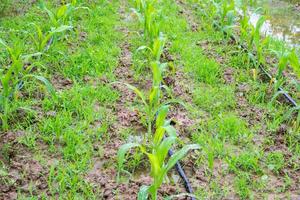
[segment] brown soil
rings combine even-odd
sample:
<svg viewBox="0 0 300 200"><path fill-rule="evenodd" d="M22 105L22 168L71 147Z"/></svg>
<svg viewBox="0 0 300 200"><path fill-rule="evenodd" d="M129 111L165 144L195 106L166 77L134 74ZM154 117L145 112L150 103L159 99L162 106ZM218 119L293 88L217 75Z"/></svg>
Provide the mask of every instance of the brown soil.
<svg viewBox="0 0 300 200"><path fill-rule="evenodd" d="M37 161L33 157L32 153L22 145L18 143L17 139L26 133L18 131L20 132L9 132L0 134L0 150L2 151L0 155L0 159L6 167L7 173L6 175L0 177L0 199L10 200L17 199L17 194L18 190L24 194L32 192L33 195L39 195L47 191L48 186L46 178L48 173L46 169ZM4 150L7 149L7 151Z"/></svg>

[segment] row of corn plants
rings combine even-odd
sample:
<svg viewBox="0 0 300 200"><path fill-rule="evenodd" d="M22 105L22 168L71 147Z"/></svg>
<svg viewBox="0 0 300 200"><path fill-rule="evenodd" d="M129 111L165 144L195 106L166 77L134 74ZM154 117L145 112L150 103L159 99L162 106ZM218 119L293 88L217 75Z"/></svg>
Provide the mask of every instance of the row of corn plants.
<svg viewBox="0 0 300 200"><path fill-rule="evenodd" d="M56 41L65 36L62 34L73 30L72 21L72 16L77 9L84 8L77 5L78 3L74 0L71 3L62 5L56 10L52 10L48 9L43 1L40 2L40 8L48 15L51 28L48 30L44 30L41 26L34 22L29 25L35 29L28 33L28 37L30 37L34 52L30 53L25 52L26 50L26 44L24 40L18 38L12 41L5 41L0 38L0 44L6 51L7 58L6 60L6 64L0 67L0 79L1 83L0 90L0 115L2 130L7 131L9 128L9 119L14 111L21 108L12 105L18 104L20 91L24 85L30 83L30 79L34 79L42 82L50 93L52 97L56 97L54 88L48 80L43 76L36 74L35 69L39 67L38 63L47 52L54 40Z"/></svg>
<svg viewBox="0 0 300 200"><path fill-rule="evenodd" d="M271 36L266 35L262 35L262 28L267 18L263 15L260 16L255 25L251 24L249 13L249 1L242 2L242 6L237 6L235 0L207 0L205 1L198 1L202 6L201 11L207 20L212 20L215 27L223 32L225 37L228 39L234 39L242 48L246 49L248 56L248 64L254 64L253 76L254 80L257 76L257 72L261 66L267 66L270 64L266 62L266 57L270 56L278 59L274 65L277 68L275 76L271 77L270 84L272 84L274 91L274 95L273 100L282 92L278 92L278 89L287 83L287 79L284 75L284 71L290 66L299 79L300 75L300 61L295 48L288 47L286 44L281 44L279 48L271 43L273 42ZM296 88L299 88L299 84L296 80L291 83L296 84ZM300 109L294 107L292 112ZM257 9L254 13L260 12L261 9ZM298 124L300 121L300 115L298 115Z"/></svg>
<svg viewBox="0 0 300 200"><path fill-rule="evenodd" d="M159 3L158 0L135 0L134 3L133 13L137 16L139 22L143 28L143 34L145 45L139 47L136 51L145 51L149 53L148 55L150 68L152 72L152 86L150 90L146 92L144 92L134 86L124 83L128 88L135 92L143 105L143 110L140 111L146 116L147 126L147 132L142 134L144 139L142 144L138 143L127 143L121 146L118 152L118 181L120 181L120 176L123 171L124 173L124 163L126 159L126 155L130 149L135 148L147 157L151 168L150 176L153 178L151 185L145 185L141 187L138 196L138 200L146 200L149 196L154 200L158 199L158 191L166 178L169 170L191 150L199 149L199 146L194 144L184 146L169 158L168 157L168 152L171 148L178 140L176 131L167 118L169 110L171 104L180 102L173 99L168 100L164 100L164 91L168 91L170 90L167 86L163 84L163 78L164 74L169 64L161 62L161 58L166 41L166 37L161 31L161 26L157 17L159 14L158 7Z"/></svg>
<svg viewBox="0 0 300 200"><path fill-rule="evenodd" d="M250 23L249 10L249 3L245 1L242 5L241 8L237 6L234 0L210 0L201 2L202 8L203 13L208 19L213 20L215 26L225 33L225 36L229 38L233 35L238 41L238 42L248 49L249 57L249 61L254 61L255 67L266 64L265 56L270 54L277 57L278 63L274 64L279 67L278 68L276 76L274 78L273 82L278 83L274 86L277 92L278 87L282 86L284 82L283 71L289 66L291 66L296 74L300 77L300 63L295 48L291 49L284 45L279 49L272 47L271 42L271 37L266 35L262 36L260 35L262 34L261 30L266 20L266 16L260 15L260 16L256 24L254 25ZM254 12L258 12L262 9L258 9Z"/></svg>

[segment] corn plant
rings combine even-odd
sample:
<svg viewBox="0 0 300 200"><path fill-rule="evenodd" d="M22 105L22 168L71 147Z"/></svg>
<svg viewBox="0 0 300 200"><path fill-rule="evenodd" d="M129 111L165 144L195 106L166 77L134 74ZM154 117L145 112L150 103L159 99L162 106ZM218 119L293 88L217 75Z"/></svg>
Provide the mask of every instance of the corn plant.
<svg viewBox="0 0 300 200"><path fill-rule="evenodd" d="M235 12L236 14L235 8L235 4L233 0L226 0L224 1L213 1L213 5L214 5L217 11L215 13L219 21L217 24L219 24L221 27L222 31L224 31L227 35L227 36L232 34L232 28L234 27L235 17Z"/></svg>
<svg viewBox="0 0 300 200"><path fill-rule="evenodd" d="M52 86L47 79L41 76L34 75L28 73L31 71L32 67L23 68L26 59L39 55L39 54L22 55L24 46L24 44L17 42L12 46L7 45L4 41L0 39L0 44L5 47L9 55L10 60L11 64L7 67L0 68L0 79L1 83L0 102L0 106L1 112L0 116L2 123L2 129L5 130L9 129L8 122L8 118L10 111L10 106L13 101L17 99L17 93L16 93L19 89L20 83L25 80L29 78L34 78L44 83L51 93L54 94L54 90Z"/></svg>
<svg viewBox="0 0 300 200"><path fill-rule="evenodd" d="M140 200L147 200L150 193L151 199L156 200L158 190L166 177L169 170L191 150L199 149L199 146L194 144L192 145L187 145L174 154L166 162L168 152L173 144L175 144L177 138L176 135L176 130L170 125L170 121L166 120L166 118L168 111L168 106L164 106L159 110L156 122L156 130L152 138L151 144L148 146L137 143L128 143L121 146L118 152L118 179L123 168L123 164L125 161L125 156L128 151L133 148L139 148L137 149L146 155L151 166L151 171L150 175L153 179L152 185L148 186L142 186L139 191L138 198ZM164 138L165 131L169 135Z"/></svg>
<svg viewBox="0 0 300 200"><path fill-rule="evenodd" d="M151 134L152 130L152 122L154 121L156 114L161 107L170 102L163 103L161 102L162 94L161 88L166 87L161 85L162 81L162 75L165 70L166 66L166 63L162 64L158 62L152 62L151 67L153 76L152 85L152 86L149 92L149 96L147 98L144 93L134 86L126 83L121 83L124 84L138 96L141 100L143 104L144 111L146 115L147 119L148 134L148 138Z"/></svg>
<svg viewBox="0 0 300 200"><path fill-rule="evenodd" d="M36 30L36 33L34 34L30 34L30 36L32 39L34 43L35 47L38 52L43 52L47 50L48 49L47 46L48 43L55 34L59 33L72 29L72 27L70 26L63 25L59 27L45 33L44 34L41 28L41 27L33 23L34 26Z"/></svg>
<svg viewBox="0 0 300 200"><path fill-rule="evenodd" d="M166 42L166 39L162 33L158 36L160 37L155 38L152 44L149 45L151 46L142 46L137 49L137 51L143 50L145 49L150 51L153 59L154 60L158 62L159 62L160 59L163 52L164 47Z"/></svg>
<svg viewBox="0 0 300 200"><path fill-rule="evenodd" d="M72 0L71 3L65 4L59 7L56 11L52 11L46 7L45 2L43 1L40 2L40 8L46 12L50 20L50 21L55 28L57 28L63 25L67 25L67 24L71 25L72 23L71 18L73 13L80 9L90 10L89 9L88 7L77 6L77 2L76 0Z"/></svg>
<svg viewBox="0 0 300 200"><path fill-rule="evenodd" d="M249 23L250 17L248 15L247 10L247 6L245 3L242 9L242 13L243 12L241 17L240 18L239 22L240 24L240 39L241 43L243 43L247 41L248 35L249 33L248 32L250 28L250 21Z"/></svg>
<svg viewBox="0 0 300 200"><path fill-rule="evenodd" d="M133 11L138 17L140 23L143 24L144 32L145 37L149 37L151 42L157 37L159 36L159 25L155 20L155 18L157 14L157 10L155 7L156 2L157 4L157 0L136 0L135 3L135 8L131 10L133 10Z"/></svg>

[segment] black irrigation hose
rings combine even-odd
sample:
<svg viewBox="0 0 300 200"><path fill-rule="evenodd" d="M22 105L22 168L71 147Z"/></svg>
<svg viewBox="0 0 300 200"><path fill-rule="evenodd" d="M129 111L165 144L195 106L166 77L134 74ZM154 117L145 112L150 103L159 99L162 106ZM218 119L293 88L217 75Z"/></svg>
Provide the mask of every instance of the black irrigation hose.
<svg viewBox="0 0 300 200"><path fill-rule="evenodd" d="M285 98L289 103L295 107L299 106L298 105L294 99L281 87L279 87L278 90ZM249 53L249 51L247 47L239 42L234 35L230 35L230 39L240 46L244 51ZM263 64L259 64L259 67L264 74L271 80L274 78L268 73L266 69L265 69ZM214 21L213 26L218 28L221 29L219 25L215 22ZM229 34L225 31L222 31L224 35L228 35Z"/></svg>
<svg viewBox="0 0 300 200"><path fill-rule="evenodd" d="M281 92L281 93L286 99L291 104L295 107L299 106L298 105L294 99L281 87L277 88L279 89L277 90ZM249 51L245 45L240 44L236 38L232 35L230 37L231 41L232 40L241 47L241 48L247 52L249 52ZM263 64L259 64L259 67L264 74L271 80L274 78L268 73L266 69L265 69Z"/></svg>
<svg viewBox="0 0 300 200"><path fill-rule="evenodd" d="M176 170L184 182L185 187L187 192L191 194L193 194L193 190L191 185L179 161L175 164L175 166ZM171 148L168 152L168 154L170 157L174 154L172 149ZM191 197L192 200L195 200L195 197Z"/></svg>
<svg viewBox="0 0 300 200"><path fill-rule="evenodd" d="M179 161L177 161L175 165L176 171L177 171L179 175L182 179L183 180L186 191L190 194L193 195L193 190L191 185ZM174 153L172 149L169 149L168 152L169 157L171 157ZM192 200L196 200L195 197L191 196L191 198ZM164 136L164 140L166 138L165 134ZM156 118L157 116L158 112L157 114L156 112Z"/></svg>

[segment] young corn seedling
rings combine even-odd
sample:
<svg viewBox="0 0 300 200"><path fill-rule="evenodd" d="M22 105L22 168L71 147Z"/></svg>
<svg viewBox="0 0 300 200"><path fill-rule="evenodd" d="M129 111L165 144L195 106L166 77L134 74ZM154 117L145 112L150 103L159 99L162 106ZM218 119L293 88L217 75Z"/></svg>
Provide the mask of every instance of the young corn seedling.
<svg viewBox="0 0 300 200"><path fill-rule="evenodd" d="M10 105L13 101L17 100L17 92L20 88L20 84L26 79L30 78L34 78L44 83L49 91L54 95L54 90L52 86L47 79L41 76L34 75L29 73L33 67L30 66L26 68L24 66L25 60L37 55L39 54L22 55L23 48L21 43L17 42L12 46L7 45L4 41L0 39L0 44L5 47L9 55L11 65L5 68L0 68L0 79L1 83L0 102L0 109L1 111L0 116L2 124L2 129L6 131L9 127L8 122L8 118L10 111Z"/></svg>
<svg viewBox="0 0 300 200"><path fill-rule="evenodd" d="M161 85L162 81L162 75L165 70L166 66L166 64L162 64L158 62L153 62L151 63L152 75L153 73L152 87L149 92L149 95L146 99L146 95L144 93L134 86L126 83L122 83L124 84L138 96L141 100L143 104L143 110L146 116L147 120L147 124L148 130L147 137L149 138L152 132L152 123L155 119L156 114L161 107L162 106L171 102L162 103L161 101L162 93L161 89L163 86Z"/></svg>
<svg viewBox="0 0 300 200"><path fill-rule="evenodd" d="M41 28L41 27L35 24L33 24L36 30L36 33L34 34L30 34L30 36L32 39L35 45L36 50L41 53L48 50L48 44L49 42L55 34L60 33L65 31L70 30L73 28L70 26L63 25L59 27L45 33L44 34Z"/></svg>
<svg viewBox="0 0 300 200"><path fill-rule="evenodd" d="M90 8L86 7L77 6L77 2L76 0L72 0L71 3L65 4L59 7L56 11L52 11L47 8L44 1L40 1L40 8L45 11L46 11L47 15L48 15L53 27L57 28L63 25L68 25L66 24L72 25L72 20L71 20L73 13L80 9L90 10L88 9Z"/></svg>
<svg viewBox="0 0 300 200"><path fill-rule="evenodd" d="M172 145L176 143L176 130L170 125L170 121L166 120L166 118L168 111L168 106L163 106L158 112L158 114L155 126L156 126L156 130L152 138L151 143L149 146L142 145L138 143L128 143L121 146L118 152L118 179L120 174L123 169L123 165L125 161L125 156L128 151L133 148L139 148L137 149L146 155L151 166L151 171L150 175L153 179L151 186L142 186L139 191L138 198L140 200L147 200L150 193L150 195L152 200L157 200L157 196L158 190L166 177L169 170L191 150L199 149L199 146L195 144L185 146L177 152L170 157L167 162L168 152L172 146ZM169 135L164 138L165 132Z"/></svg>
<svg viewBox="0 0 300 200"><path fill-rule="evenodd" d="M136 8L134 9L132 9L135 14L138 18L140 23L143 24L144 32L145 37L150 39L150 42L153 42L154 39L159 36L159 26L157 22L155 20L156 14L157 16L157 11L155 7L155 5L157 2L157 0L136 0L135 3Z"/></svg>
<svg viewBox="0 0 300 200"><path fill-rule="evenodd" d="M159 62L166 42L166 39L162 33L158 36L160 37L155 38L151 46L142 46L137 49L137 51L145 50L149 50L151 53L153 61L154 60L158 62Z"/></svg>
<svg viewBox="0 0 300 200"><path fill-rule="evenodd" d="M223 31L226 33L226 36L230 36L232 33L232 28L234 27L235 17L235 4L233 0L225 0L227 1L216 2L214 1L213 3L215 6L217 10L217 12L216 12L218 20L222 30Z"/></svg>
<svg viewBox="0 0 300 200"><path fill-rule="evenodd" d="M249 34L250 24L249 19L250 21L250 17L248 15L247 10L247 6L245 3L242 9L243 12L241 17L239 21L240 23L240 39L241 43L242 43L246 42Z"/></svg>

